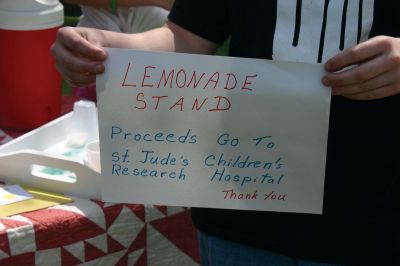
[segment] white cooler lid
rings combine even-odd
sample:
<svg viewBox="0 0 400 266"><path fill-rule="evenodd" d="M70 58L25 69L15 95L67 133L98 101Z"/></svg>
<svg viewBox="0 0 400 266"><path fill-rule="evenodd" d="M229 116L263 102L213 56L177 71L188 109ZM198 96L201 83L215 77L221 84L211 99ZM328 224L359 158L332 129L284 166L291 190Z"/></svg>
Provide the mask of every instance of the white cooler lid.
<svg viewBox="0 0 400 266"><path fill-rule="evenodd" d="M13 30L36 30L54 28L62 25L64 21L64 9L62 4L57 0L0 0L0 29Z"/></svg>

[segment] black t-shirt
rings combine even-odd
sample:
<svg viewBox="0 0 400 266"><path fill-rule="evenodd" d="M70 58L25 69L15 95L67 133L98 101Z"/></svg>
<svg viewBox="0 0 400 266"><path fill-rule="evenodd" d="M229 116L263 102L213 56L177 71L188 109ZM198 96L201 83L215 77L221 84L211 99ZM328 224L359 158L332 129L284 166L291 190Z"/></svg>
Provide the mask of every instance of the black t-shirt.
<svg viewBox="0 0 400 266"><path fill-rule="evenodd" d="M302 214L193 208L192 213L194 223L200 230L218 237L248 245L306 259L345 263L364 264L377 262L381 265L400 264L400 94L379 100L357 101L338 96L332 96L328 143L323 215ZM221 44L230 36L229 56L314 62L322 62L344 49L377 35L400 36L399 1L291 1L177 0L169 16L171 21L210 41Z"/></svg>

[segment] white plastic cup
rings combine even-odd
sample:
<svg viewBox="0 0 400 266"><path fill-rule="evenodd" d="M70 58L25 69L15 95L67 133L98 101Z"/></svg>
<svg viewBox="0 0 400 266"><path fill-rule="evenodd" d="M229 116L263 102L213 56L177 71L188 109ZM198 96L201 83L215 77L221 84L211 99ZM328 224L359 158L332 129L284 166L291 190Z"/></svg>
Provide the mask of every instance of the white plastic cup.
<svg viewBox="0 0 400 266"><path fill-rule="evenodd" d="M98 140L99 138L98 124L97 109L95 103L91 101L81 100L74 103L73 111L72 124L68 138L67 146L72 147L80 147L94 140Z"/></svg>

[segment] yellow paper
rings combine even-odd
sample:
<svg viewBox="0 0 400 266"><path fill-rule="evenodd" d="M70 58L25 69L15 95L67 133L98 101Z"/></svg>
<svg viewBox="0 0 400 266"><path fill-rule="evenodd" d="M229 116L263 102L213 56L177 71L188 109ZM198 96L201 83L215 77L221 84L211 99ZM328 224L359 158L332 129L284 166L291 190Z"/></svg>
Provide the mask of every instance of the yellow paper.
<svg viewBox="0 0 400 266"><path fill-rule="evenodd" d="M0 206L0 215L1 217L14 215L45 208L56 205L68 203L73 202L73 199L65 196L65 195L57 193L49 192L34 188L24 186L20 186L22 187L34 197L31 199L13 203L11 204Z"/></svg>

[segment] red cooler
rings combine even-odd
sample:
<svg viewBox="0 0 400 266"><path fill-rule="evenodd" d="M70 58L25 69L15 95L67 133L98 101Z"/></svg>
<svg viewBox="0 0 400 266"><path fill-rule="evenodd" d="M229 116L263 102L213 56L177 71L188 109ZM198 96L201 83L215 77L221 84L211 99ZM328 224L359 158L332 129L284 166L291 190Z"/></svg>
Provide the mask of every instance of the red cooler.
<svg viewBox="0 0 400 266"><path fill-rule="evenodd" d="M57 30L63 23L63 5L57 0L0 0L0 128L18 130L29 130L42 125L60 116L61 108L61 78L55 67L55 63L50 51L51 46L55 39Z"/></svg>

